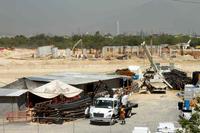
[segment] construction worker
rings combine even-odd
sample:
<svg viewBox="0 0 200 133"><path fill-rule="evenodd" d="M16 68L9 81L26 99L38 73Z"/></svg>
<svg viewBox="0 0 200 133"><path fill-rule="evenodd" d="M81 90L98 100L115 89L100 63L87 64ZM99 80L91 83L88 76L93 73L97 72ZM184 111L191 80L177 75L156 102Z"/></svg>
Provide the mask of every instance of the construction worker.
<svg viewBox="0 0 200 133"><path fill-rule="evenodd" d="M129 93L125 92L125 95L122 96L121 101L122 105L126 106L128 102L128 94Z"/></svg>
<svg viewBox="0 0 200 133"><path fill-rule="evenodd" d="M197 105L197 101L194 97L190 102L190 106L193 108L195 108Z"/></svg>
<svg viewBox="0 0 200 133"><path fill-rule="evenodd" d="M125 106L123 104L120 109L120 120L123 122L120 124L125 124L126 123L125 118Z"/></svg>

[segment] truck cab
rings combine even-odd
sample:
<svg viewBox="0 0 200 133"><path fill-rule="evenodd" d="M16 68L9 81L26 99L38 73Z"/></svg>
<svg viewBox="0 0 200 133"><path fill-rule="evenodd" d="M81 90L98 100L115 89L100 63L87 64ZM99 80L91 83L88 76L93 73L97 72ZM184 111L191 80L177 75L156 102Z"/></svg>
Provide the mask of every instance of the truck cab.
<svg viewBox="0 0 200 133"><path fill-rule="evenodd" d="M100 97L102 98L97 98L94 103L94 106L91 106L89 111L90 117L90 121L91 123L96 122L107 122L111 124L114 124L115 120L118 116L119 114L120 100L116 98L112 98Z"/></svg>

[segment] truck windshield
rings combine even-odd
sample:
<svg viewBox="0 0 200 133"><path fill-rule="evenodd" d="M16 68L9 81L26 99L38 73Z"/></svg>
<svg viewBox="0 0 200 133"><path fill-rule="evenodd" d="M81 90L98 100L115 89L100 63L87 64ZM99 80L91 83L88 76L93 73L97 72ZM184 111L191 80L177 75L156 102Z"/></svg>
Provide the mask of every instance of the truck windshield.
<svg viewBox="0 0 200 133"><path fill-rule="evenodd" d="M95 103L95 107L100 108L113 108L113 101L105 100L97 100Z"/></svg>

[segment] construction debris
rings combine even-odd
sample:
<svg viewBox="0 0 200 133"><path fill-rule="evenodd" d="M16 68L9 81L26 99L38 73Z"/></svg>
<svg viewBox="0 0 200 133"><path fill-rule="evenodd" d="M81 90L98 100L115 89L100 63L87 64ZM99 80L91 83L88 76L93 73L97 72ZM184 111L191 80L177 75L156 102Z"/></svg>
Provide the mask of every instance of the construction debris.
<svg viewBox="0 0 200 133"><path fill-rule="evenodd" d="M129 69L118 69L114 72L119 75L131 76L131 77L135 75L135 73L130 71Z"/></svg>

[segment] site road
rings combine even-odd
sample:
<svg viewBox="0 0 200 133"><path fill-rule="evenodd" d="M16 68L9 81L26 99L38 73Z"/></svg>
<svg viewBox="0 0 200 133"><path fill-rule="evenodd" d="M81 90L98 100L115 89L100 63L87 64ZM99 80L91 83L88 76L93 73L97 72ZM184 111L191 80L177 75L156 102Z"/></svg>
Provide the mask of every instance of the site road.
<svg viewBox="0 0 200 133"><path fill-rule="evenodd" d="M126 124L121 126L120 122L110 126L101 124L102 125L91 125L89 119L81 119L70 122L66 122L62 125L50 124L25 123L22 122L18 123L10 123L6 122L6 120L1 119L0 132L1 133L123 133L131 133L134 127L137 126L145 126L149 127L152 132L154 132L159 122L173 122L177 128L179 126L177 122L179 113L177 109L177 103L180 99L176 96L176 92L172 91L167 91L167 93L165 94L133 94L130 99L139 104L138 108L134 108L132 111L133 114L131 118L127 118L126 120Z"/></svg>

